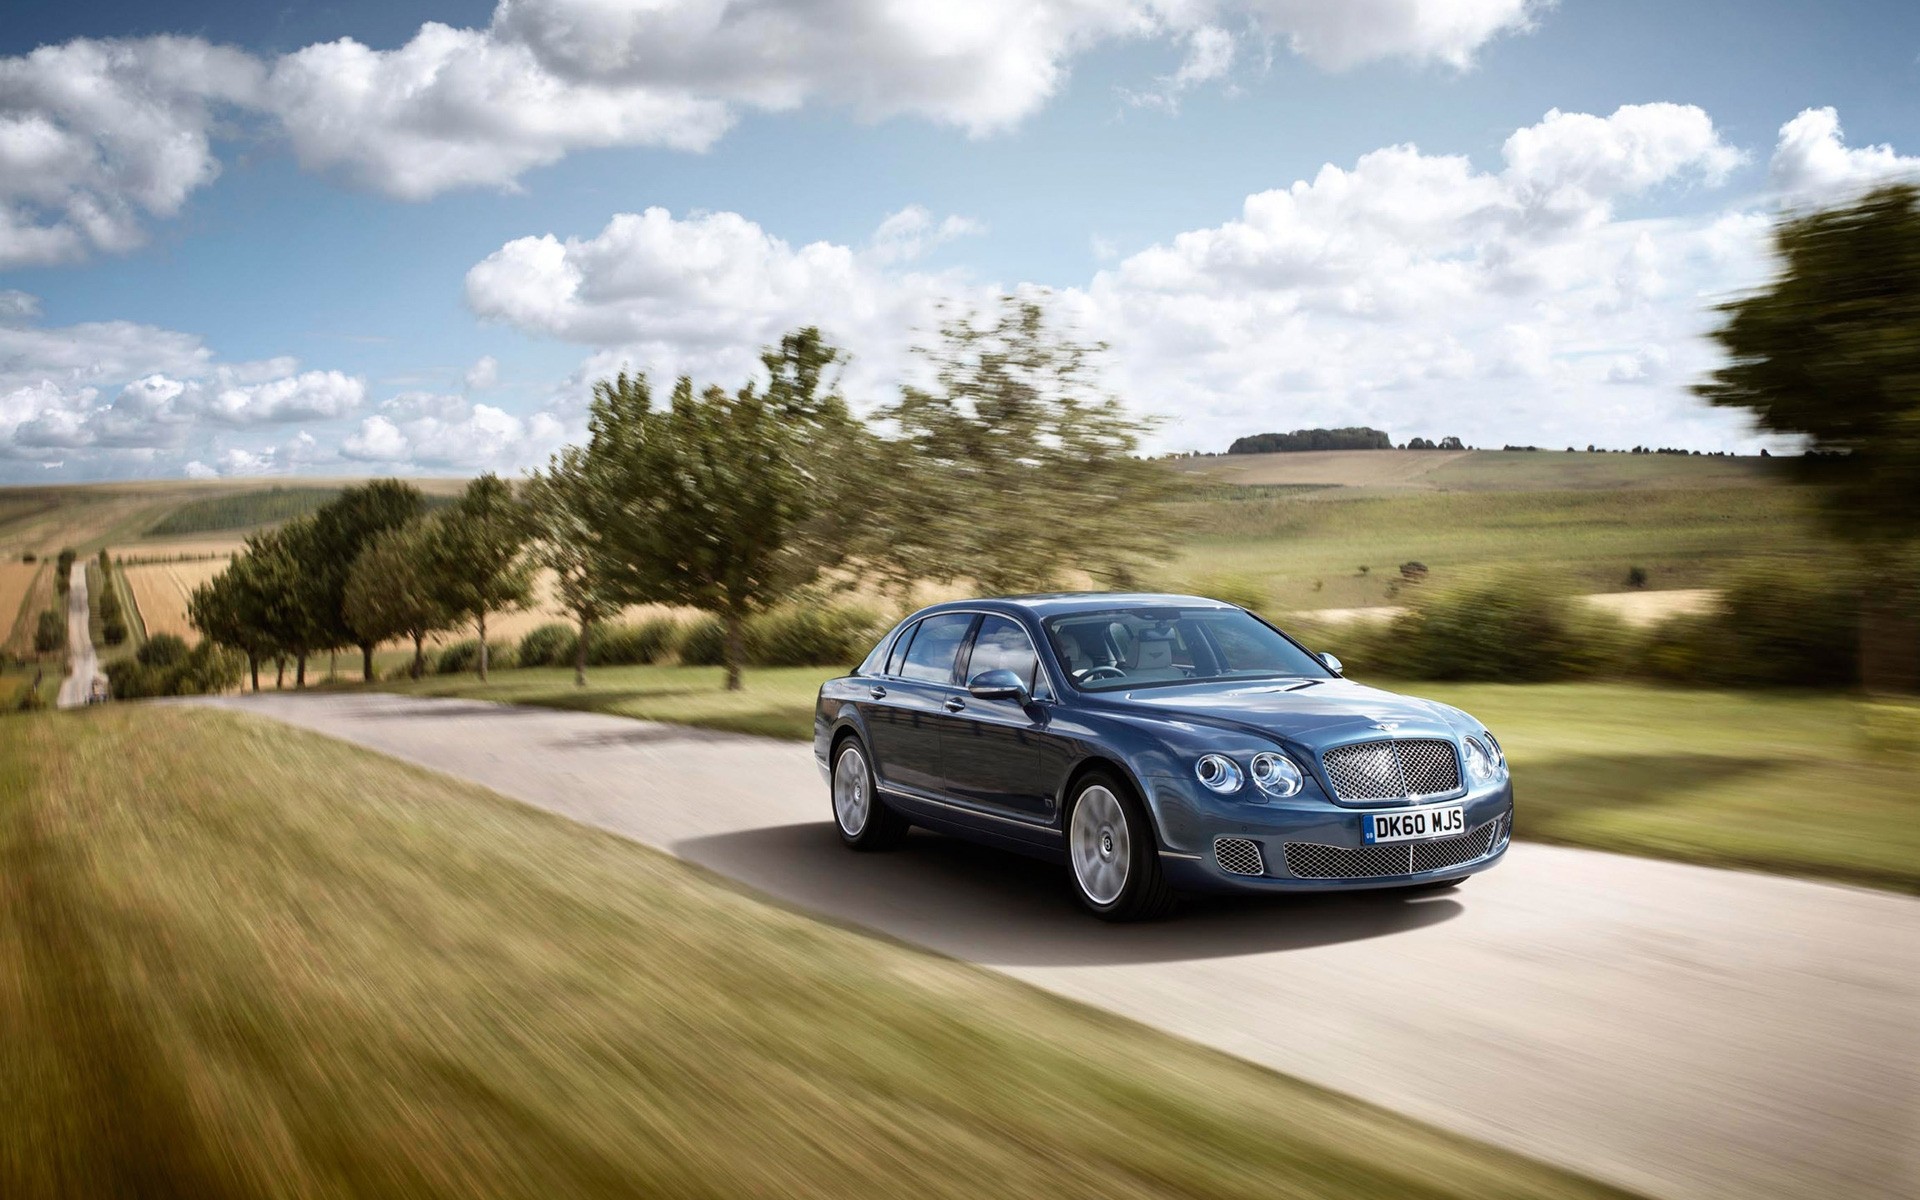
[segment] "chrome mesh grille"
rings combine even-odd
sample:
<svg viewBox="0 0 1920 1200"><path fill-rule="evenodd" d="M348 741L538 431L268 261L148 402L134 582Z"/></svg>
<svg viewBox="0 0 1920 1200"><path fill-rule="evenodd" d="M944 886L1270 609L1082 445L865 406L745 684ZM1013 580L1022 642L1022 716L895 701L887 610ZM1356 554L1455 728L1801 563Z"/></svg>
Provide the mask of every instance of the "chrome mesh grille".
<svg viewBox="0 0 1920 1200"><path fill-rule="evenodd" d="M1446 794L1460 789L1459 762L1452 743L1434 738L1369 742L1330 749L1322 758L1339 800L1375 800Z"/></svg>
<svg viewBox="0 0 1920 1200"><path fill-rule="evenodd" d="M1456 837L1361 847L1340 847L1311 843L1287 842L1283 849L1287 869L1296 878L1323 879L1355 879L1400 876L1462 865L1487 856L1496 848L1501 820L1495 819Z"/></svg>
<svg viewBox="0 0 1920 1200"><path fill-rule="evenodd" d="M1264 858L1258 843L1246 839L1227 837L1220 837L1215 839L1214 850L1216 861L1223 871L1238 875L1259 876L1265 873Z"/></svg>

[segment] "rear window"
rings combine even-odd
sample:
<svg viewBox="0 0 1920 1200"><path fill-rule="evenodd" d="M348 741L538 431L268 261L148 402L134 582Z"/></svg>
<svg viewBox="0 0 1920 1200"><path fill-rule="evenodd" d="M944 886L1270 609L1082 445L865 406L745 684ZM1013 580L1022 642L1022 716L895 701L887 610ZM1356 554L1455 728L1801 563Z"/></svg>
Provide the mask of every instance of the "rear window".
<svg viewBox="0 0 1920 1200"><path fill-rule="evenodd" d="M926 617L915 627L904 652L900 657L894 673L906 679L943 683L951 682L959 649L974 619L972 613L951 613Z"/></svg>

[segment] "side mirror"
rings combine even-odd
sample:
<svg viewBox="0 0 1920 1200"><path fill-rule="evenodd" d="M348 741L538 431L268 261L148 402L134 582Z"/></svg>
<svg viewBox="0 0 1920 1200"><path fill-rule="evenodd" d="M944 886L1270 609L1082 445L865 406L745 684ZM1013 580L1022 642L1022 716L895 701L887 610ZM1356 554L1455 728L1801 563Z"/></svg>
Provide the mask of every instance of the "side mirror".
<svg viewBox="0 0 1920 1200"><path fill-rule="evenodd" d="M1322 652L1317 655L1324 665L1336 675L1344 677L1344 669L1341 660L1330 652Z"/></svg>
<svg viewBox="0 0 1920 1200"><path fill-rule="evenodd" d="M1012 700L1024 706L1030 698L1027 688L1011 669L1000 668L983 672L973 677L968 686L968 693L975 698L985 700Z"/></svg>

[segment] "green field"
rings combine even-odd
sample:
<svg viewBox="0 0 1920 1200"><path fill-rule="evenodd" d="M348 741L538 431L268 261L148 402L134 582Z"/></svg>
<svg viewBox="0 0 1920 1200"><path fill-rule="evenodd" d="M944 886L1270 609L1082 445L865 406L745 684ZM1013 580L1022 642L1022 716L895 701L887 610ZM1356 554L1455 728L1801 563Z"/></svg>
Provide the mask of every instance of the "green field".
<svg viewBox="0 0 1920 1200"><path fill-rule="evenodd" d="M1914 822L1914 778L1920 771L1920 703L1872 702L1852 695L1689 690L1630 684L1474 685L1388 682L1384 686L1458 705L1489 724L1514 761L1519 837L1712 865L1755 868L1920 892L1920 823ZM811 738L814 693L828 671L812 669L749 670L744 692L726 694L718 668L628 667L590 670L590 688L575 689L570 670L500 670L486 686L467 675L385 683L382 688L411 694L475 698L600 712L792 739Z"/></svg>
<svg viewBox="0 0 1920 1200"><path fill-rule="evenodd" d="M0 721L0 1106L0 1194L14 1200L78 1196L467 1196L1582 1197L1612 1194L1597 1186L1036 991L995 974L789 913L647 849L329 739L226 713L130 706Z"/></svg>
<svg viewBox="0 0 1920 1200"><path fill-rule="evenodd" d="M1188 472L1196 492L1176 507L1185 527L1161 583L1201 591L1224 580L1250 580L1279 612L1393 604L1399 564L1416 560L1430 567L1429 585L1443 586L1474 574L1513 567L1553 575L1574 592L1624 591L1630 567L1648 572L1648 587L1660 590L1714 586L1731 567L1754 556L1791 557L1817 555L1821 544L1802 493L1771 478L1754 460L1488 451L1456 458L1420 477L1417 486L1232 485L1233 468ZM1288 463L1264 471L1273 477Z"/></svg>

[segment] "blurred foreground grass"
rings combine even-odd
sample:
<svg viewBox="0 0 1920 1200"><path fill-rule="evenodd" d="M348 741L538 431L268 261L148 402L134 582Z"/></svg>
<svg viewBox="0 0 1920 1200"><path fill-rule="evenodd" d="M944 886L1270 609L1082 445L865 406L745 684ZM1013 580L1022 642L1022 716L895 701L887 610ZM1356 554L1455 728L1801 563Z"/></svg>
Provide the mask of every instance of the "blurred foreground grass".
<svg viewBox="0 0 1920 1200"><path fill-rule="evenodd" d="M0 721L0 1197L64 1196L909 1196L1586 1197L1605 1189L949 961L813 921L746 896L660 854L332 740L232 714L132 705Z"/></svg>
<svg viewBox="0 0 1920 1200"><path fill-rule="evenodd" d="M1914 780L1920 777L1920 704L1874 701L1839 693L1697 690L1638 684L1587 683L1515 685L1380 681L1382 686L1459 705L1492 727L1514 761L1520 837L1708 864L1795 873L1920 893L1920 817ZM382 684L392 690L594 711L793 739L810 738L815 692L829 671L812 668L748 670L746 690L729 695L717 668L634 667L594 669L587 689L575 689L570 670L502 670L484 687L469 675Z"/></svg>

